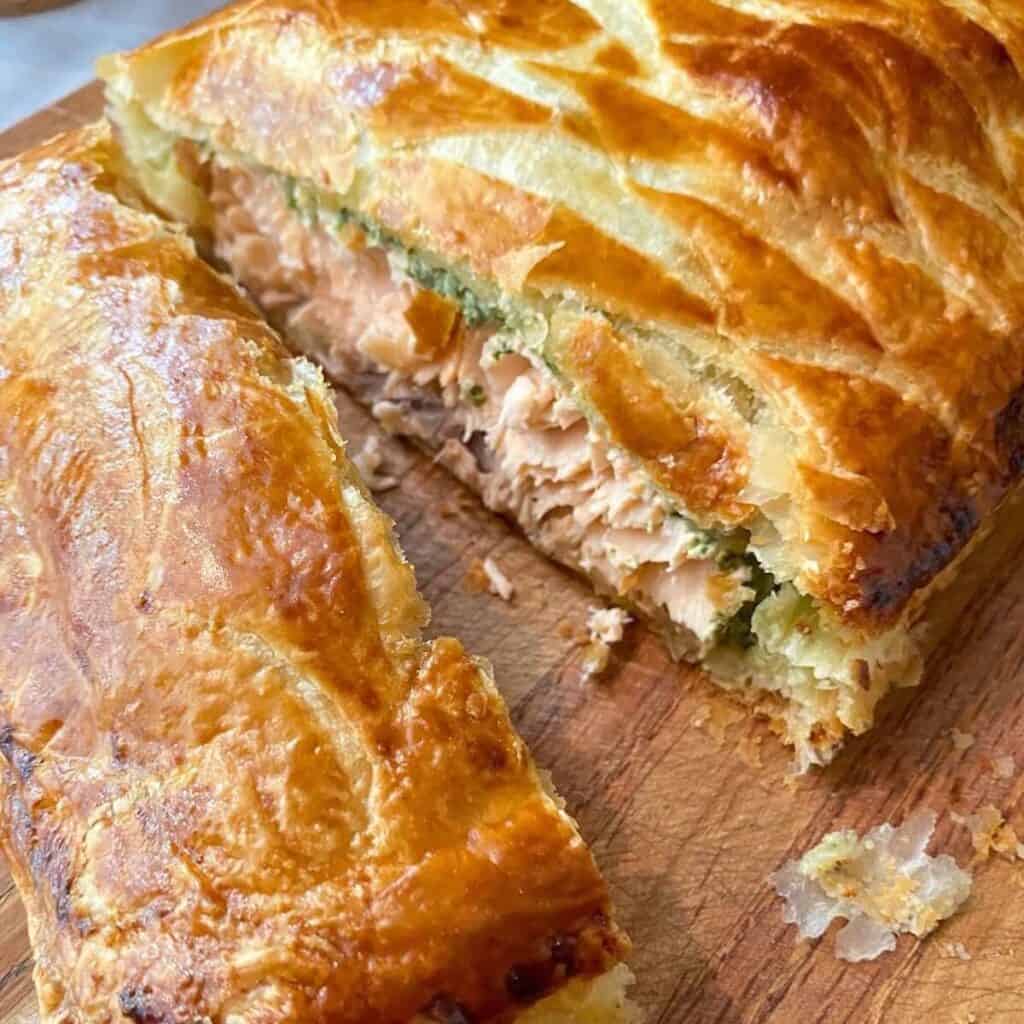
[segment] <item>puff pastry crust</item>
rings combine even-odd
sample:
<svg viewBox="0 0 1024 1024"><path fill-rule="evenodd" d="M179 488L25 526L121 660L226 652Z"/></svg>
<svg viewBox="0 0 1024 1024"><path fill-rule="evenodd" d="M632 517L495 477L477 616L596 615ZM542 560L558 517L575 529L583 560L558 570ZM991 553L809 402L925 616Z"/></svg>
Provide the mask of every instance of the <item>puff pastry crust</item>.
<svg viewBox="0 0 1024 1024"><path fill-rule="evenodd" d="M356 213L380 237L450 268L480 297L544 322L540 356L603 440L642 467L655 491L710 538L738 538L771 580L755 597L744 649L696 653L729 686L783 706L783 731L809 761L825 760L845 733L869 727L877 700L894 684L916 682L923 647L916 630L931 596L950 582L1024 470L1024 329L1021 176L1024 165L1024 12L1006 0L743 0L267 0L236 4L189 29L101 63L111 103L150 194L200 232L218 228L202 177L211 162L300 184L333 212ZM167 190L164 169L177 161L190 184ZM330 364L331 344L295 341Z"/></svg>
<svg viewBox="0 0 1024 1024"><path fill-rule="evenodd" d="M709 0L476 0L458 4L442 0L271 0L241 4L102 68L105 75L163 125L358 201L397 235L497 281L512 254L534 253L521 289L570 300L667 336L685 374L694 359L744 382L764 411L742 423L712 393L657 398L665 445L636 445L628 428L631 377L647 374L636 337L586 338L584 363L564 364L612 432L701 523L754 526L765 519L783 538L768 563L847 624L872 632L890 625L960 551L1024 466L1021 206L1024 16L1016 3L957 0L826 0L736 4ZM783 482L759 480L757 435L769 422L789 439ZM587 377L612 358L629 371L596 388Z"/></svg>
<svg viewBox="0 0 1024 1024"><path fill-rule="evenodd" d="M545 792L484 666L453 640L420 641L426 610L384 516L374 507L344 451L329 390L309 362L290 357L235 287L197 258L187 237L144 210L123 180L108 131L97 127L53 142L0 168L0 804L3 846L28 910L42 1017L51 1022L359 1022L506 1020L548 991L599 975L620 961L626 940L610 921L607 891L574 825Z"/></svg>

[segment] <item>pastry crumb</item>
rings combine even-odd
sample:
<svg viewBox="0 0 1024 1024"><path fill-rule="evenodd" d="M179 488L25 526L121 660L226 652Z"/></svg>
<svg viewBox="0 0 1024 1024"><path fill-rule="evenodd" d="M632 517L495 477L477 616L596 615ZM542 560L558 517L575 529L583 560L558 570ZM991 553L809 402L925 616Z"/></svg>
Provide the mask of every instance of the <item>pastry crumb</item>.
<svg viewBox="0 0 1024 1024"><path fill-rule="evenodd" d="M763 735L747 731L741 738L737 748L740 756L746 764L756 768L763 768L762 747Z"/></svg>
<svg viewBox="0 0 1024 1024"><path fill-rule="evenodd" d="M745 719L748 714L727 697L717 694L712 694L703 702L691 720L693 725L704 730L719 744L725 741L730 727Z"/></svg>
<svg viewBox="0 0 1024 1024"><path fill-rule="evenodd" d="M971 748L975 742L975 738L973 734L961 731L953 727L951 734L952 741L955 749L962 752Z"/></svg>
<svg viewBox="0 0 1024 1024"><path fill-rule="evenodd" d="M371 435L357 454L352 457L353 462L370 491L377 493L392 489L398 486L399 482L396 477L379 472L384 462L384 457L379 436Z"/></svg>
<svg viewBox="0 0 1024 1024"><path fill-rule="evenodd" d="M493 558L487 556L482 563L482 569L487 579L490 592L507 602L511 600L515 592L513 585L507 576Z"/></svg>
<svg viewBox="0 0 1024 1024"><path fill-rule="evenodd" d="M625 628L632 620L631 616L620 607L598 607L590 610L587 620L588 639L585 645L581 661L584 677L591 678L598 676L604 672L610 661L611 647L623 639Z"/></svg>
<svg viewBox="0 0 1024 1024"><path fill-rule="evenodd" d="M970 828L976 863L987 861L994 852L1010 860L1021 858L1021 844L1013 826L1006 822L1002 813L994 806L989 804L967 817L955 816L953 820Z"/></svg>
<svg viewBox="0 0 1024 1024"><path fill-rule="evenodd" d="M964 961L968 961L972 960L972 956L962 942L946 942L940 948L941 952L944 957Z"/></svg>
<svg viewBox="0 0 1024 1024"><path fill-rule="evenodd" d="M837 936L835 945L837 957L852 962L869 960L896 948L896 935L908 932L921 939L960 908L970 893L973 878L948 855L930 856L925 852L934 830L937 815L925 809L910 816L899 829L887 823L870 830L862 839L852 829L830 833L800 859L791 861L771 877L773 885L786 902L784 921L797 924L803 938L819 938L837 916L848 921Z"/></svg>
<svg viewBox="0 0 1024 1024"><path fill-rule="evenodd" d="M601 675L609 665L611 649L608 644L599 640L588 643L584 648L581 660L581 665L584 676L589 679Z"/></svg>
<svg viewBox="0 0 1024 1024"><path fill-rule="evenodd" d="M385 400L380 400L373 403L371 410L371 414L387 433L394 435L401 435L404 422L403 408L401 404L393 401Z"/></svg>
<svg viewBox="0 0 1024 1024"><path fill-rule="evenodd" d="M1016 764L1013 755L1007 755L993 760L993 771L996 777L1003 779L1012 779L1016 773Z"/></svg>
<svg viewBox="0 0 1024 1024"><path fill-rule="evenodd" d="M484 593L489 589L489 581L482 562L479 558L475 558L470 564L463 578L463 584L468 591L475 594Z"/></svg>
<svg viewBox="0 0 1024 1024"><path fill-rule="evenodd" d="M514 586L493 558L489 557L483 560L473 559L464 577L464 584L467 590L473 593L480 593L489 592L505 601L510 601L515 593Z"/></svg>
<svg viewBox="0 0 1024 1024"><path fill-rule="evenodd" d="M590 611L587 621L587 627L592 641L598 641L610 645L620 642L623 638L625 627L632 622L631 616L622 609L617 607L595 608Z"/></svg>

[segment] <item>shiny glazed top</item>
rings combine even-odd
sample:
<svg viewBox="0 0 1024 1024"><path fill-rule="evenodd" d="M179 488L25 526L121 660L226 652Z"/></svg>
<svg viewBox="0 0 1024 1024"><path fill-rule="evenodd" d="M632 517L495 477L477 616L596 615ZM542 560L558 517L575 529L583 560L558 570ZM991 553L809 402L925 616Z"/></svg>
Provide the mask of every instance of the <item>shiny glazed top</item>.
<svg viewBox="0 0 1024 1024"><path fill-rule="evenodd" d="M197 259L187 238L130 205L107 134L99 127L52 143L0 168L0 750L3 844L28 907L43 1018L49 1021L399 1022L442 1004L477 1020L499 1020L571 975L601 972L620 957L625 941L609 922L606 889L572 823L545 794L486 672L453 640L419 641L426 611L385 519L371 503L345 455L329 391L309 364L291 359L235 288Z"/></svg>
<svg viewBox="0 0 1024 1024"><path fill-rule="evenodd" d="M704 526L770 524L780 541L763 556L780 578L791 578L847 624L871 632L895 622L965 545L1024 467L1024 208L1021 204L1024 12L1008 0L788 0L779 3L700 0L266 0L241 4L102 67L116 97L140 104L159 125L345 195L410 243L441 254L513 292L565 301L583 318L551 352L584 404ZM750 390L753 410L740 410L699 375L710 367ZM612 314L614 332L593 321L593 309Z"/></svg>

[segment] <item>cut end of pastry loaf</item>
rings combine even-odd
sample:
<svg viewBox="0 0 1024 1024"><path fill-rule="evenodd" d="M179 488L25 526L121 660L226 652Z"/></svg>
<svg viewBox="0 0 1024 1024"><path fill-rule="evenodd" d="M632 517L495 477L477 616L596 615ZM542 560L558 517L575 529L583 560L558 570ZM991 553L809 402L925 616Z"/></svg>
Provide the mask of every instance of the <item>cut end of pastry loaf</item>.
<svg viewBox="0 0 1024 1024"><path fill-rule="evenodd" d="M606 887L577 827L543 782L511 723L488 667L451 638L422 640L427 611L386 516L378 510L344 450L332 397L319 368L287 351L234 284L199 259L187 234L153 215L121 172L120 156L106 128L97 125L0 165L0 442L9 476L0 490L0 575L10 582L0 614L0 671L12 696L0 709L7 754L0 762L0 822L11 869L28 911L42 1019L338 1021L451 1020L626 1021L627 940L614 923Z"/></svg>
<svg viewBox="0 0 1024 1024"><path fill-rule="evenodd" d="M915 47L936 56L926 76L935 96L983 86L944 44L944 28L894 5L854 41L838 17L774 13L772 22L719 5L607 4L557 2L540 18L498 19L488 3L455 9L276 3L234 8L180 34L104 63L112 110L139 176L153 200L194 226L298 345L371 405L382 421L430 447L541 546L663 629L675 649L777 719L805 763L826 761L846 733L866 730L882 695L921 672L916 623L1020 472L1024 334L1015 239L1024 220L1008 154L1010 126L995 119L980 126L992 143L970 157L920 83ZM931 125L929 153L918 153L854 120L885 96L908 105L903 115ZM993 60L988 89L1017 89L1017 73ZM1020 33L1006 23L974 26L1007 44ZM375 298L361 309L337 300L359 289ZM868 97L851 68L864 78L891 76ZM781 136L768 122L771 109L786 119Z"/></svg>

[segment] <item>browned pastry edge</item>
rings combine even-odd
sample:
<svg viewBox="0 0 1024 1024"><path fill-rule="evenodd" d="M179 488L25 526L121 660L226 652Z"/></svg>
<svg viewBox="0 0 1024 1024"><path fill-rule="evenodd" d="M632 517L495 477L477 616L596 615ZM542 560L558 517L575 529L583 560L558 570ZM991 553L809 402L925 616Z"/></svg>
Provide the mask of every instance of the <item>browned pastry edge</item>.
<svg viewBox="0 0 1024 1024"><path fill-rule="evenodd" d="M609 918L606 889L572 822L548 798L488 676L455 640L417 641L424 612L410 572L344 455L329 391L309 364L291 358L234 287L197 258L186 237L132 206L105 129L97 127L61 138L0 167L0 808L3 846L27 906L43 1020L170 1022L238 1016L268 1021L398 1022L445 1004L472 1019L500 1021L569 978L598 975L620 959L627 944Z"/></svg>

